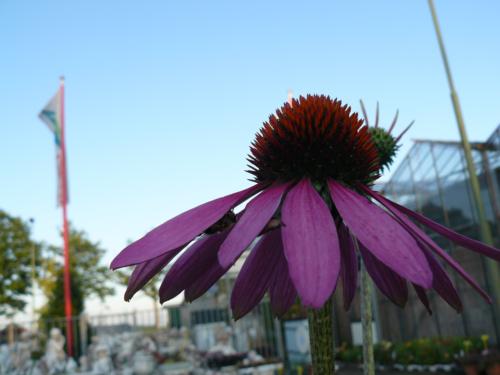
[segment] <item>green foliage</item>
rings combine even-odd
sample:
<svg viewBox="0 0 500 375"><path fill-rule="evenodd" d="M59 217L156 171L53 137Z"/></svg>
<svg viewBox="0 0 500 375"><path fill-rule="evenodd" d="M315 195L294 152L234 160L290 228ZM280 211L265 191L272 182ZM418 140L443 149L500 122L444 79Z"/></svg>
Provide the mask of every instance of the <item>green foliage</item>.
<svg viewBox="0 0 500 375"><path fill-rule="evenodd" d="M63 335L67 337L67 327L65 317L64 273L63 268L59 268L56 274L56 278L54 283L54 287L47 297L47 304L41 310L40 314L39 329L47 334L49 333L51 328L55 327L60 329ZM72 316L78 316L82 314L84 310L84 295L81 286L81 281L77 272L71 271L70 278L71 287L70 287L72 303ZM77 321L73 320L72 328L73 332L74 354L76 359L83 354L79 345L82 333L81 328ZM89 328L87 328L86 337L91 338L91 333ZM67 348L68 342L66 339L65 348Z"/></svg>
<svg viewBox="0 0 500 375"><path fill-rule="evenodd" d="M380 364L382 365L386 365L391 364L393 360L392 355L394 347L394 345L390 342L386 341L382 341L374 346L374 353L375 361Z"/></svg>
<svg viewBox="0 0 500 375"><path fill-rule="evenodd" d="M478 353L484 349L486 340L485 337L469 338L458 337L446 338L425 338L408 341L400 343L393 343L386 341L382 341L374 346L375 363L382 365L401 364L405 365L414 364L427 365L451 363L456 361L457 358L469 353ZM343 343L338 349L336 354L339 361L350 363L361 363L362 359L362 346L351 347Z"/></svg>
<svg viewBox="0 0 500 375"><path fill-rule="evenodd" d="M350 363L362 363L362 346L352 346L354 347L349 346L345 343L341 343L343 344L336 350L336 359L343 362Z"/></svg>
<svg viewBox="0 0 500 375"><path fill-rule="evenodd" d="M42 245L32 240L30 236L30 227L28 223L19 218L11 216L0 209L0 315L9 315L22 310L26 304L24 297L31 292L33 281L33 263L35 270L35 275L38 284L50 302L41 310L47 316L64 316L64 308L60 309L59 303L63 307L64 300L62 270L63 265L62 248L58 246L48 245ZM111 279L111 272L107 266L100 264L105 251L98 242L92 242L85 232L70 228L71 273L73 282L72 291L75 295L73 303L75 315L83 311L83 302L86 297L96 296L102 299L114 293L114 289L109 286Z"/></svg>
<svg viewBox="0 0 500 375"><path fill-rule="evenodd" d="M394 359L395 363L398 363L406 365L408 364L415 363L414 359L415 360L412 346L411 342L405 342L403 343L399 343L395 344L394 349Z"/></svg>
<svg viewBox="0 0 500 375"><path fill-rule="evenodd" d="M101 246L99 242L94 242L90 240L86 232L70 227L70 260L71 276L78 280L79 287L84 299L92 296L96 296L102 300L107 296L114 294L114 289L109 284L112 278L112 273L106 265L101 264L105 251ZM59 273L63 266L63 248L60 246L55 246L51 245L46 247L45 251L44 266L45 273L39 284L47 297L49 297L57 286L57 280Z"/></svg>
<svg viewBox="0 0 500 375"><path fill-rule="evenodd" d="M65 317L65 306L64 283L64 274L62 266L57 272L53 288L48 296L47 304L43 309L41 313L41 319L46 320ZM84 295L78 273L73 270L70 272L71 282L72 316L78 316L84 311Z"/></svg>
<svg viewBox="0 0 500 375"><path fill-rule="evenodd" d="M9 315L14 313L23 309L26 303L23 298L31 291L32 279L32 255L34 254L36 260L40 251L40 246L31 239L29 224L18 217L9 216L5 211L0 210L0 311L0 315Z"/></svg>
<svg viewBox="0 0 500 375"><path fill-rule="evenodd" d="M444 339L417 339L419 340L408 341L404 343L395 345L395 353L394 360L398 363L405 364L418 363L416 364L430 365L438 363L449 363L453 361L453 354L459 354L457 353L453 353L451 346L453 339L442 340Z"/></svg>

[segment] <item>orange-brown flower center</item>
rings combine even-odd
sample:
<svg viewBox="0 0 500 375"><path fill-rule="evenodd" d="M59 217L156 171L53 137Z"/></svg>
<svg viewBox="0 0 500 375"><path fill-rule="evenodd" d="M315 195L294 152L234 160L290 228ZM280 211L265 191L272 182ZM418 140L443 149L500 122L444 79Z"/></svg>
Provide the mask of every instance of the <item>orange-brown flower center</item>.
<svg viewBox="0 0 500 375"><path fill-rule="evenodd" d="M377 178L379 169L378 154L367 127L347 105L342 105L341 101L322 95L309 95L292 101L291 105L287 103L277 110L261 128L251 146L251 152L248 158L250 170L254 180L263 183L271 183L277 181L294 181L307 177L315 181L324 181L329 177L353 186L358 183L370 184Z"/></svg>

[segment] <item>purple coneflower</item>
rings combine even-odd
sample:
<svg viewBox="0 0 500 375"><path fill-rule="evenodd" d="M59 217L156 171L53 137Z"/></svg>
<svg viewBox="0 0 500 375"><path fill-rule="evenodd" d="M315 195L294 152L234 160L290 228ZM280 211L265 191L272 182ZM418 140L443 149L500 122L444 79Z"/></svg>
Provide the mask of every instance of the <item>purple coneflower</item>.
<svg viewBox="0 0 500 375"><path fill-rule="evenodd" d="M358 276L358 254L362 257L369 274L382 293L399 306L404 306L408 297L407 282L412 284L422 302L430 309L425 290L433 289L458 312L462 309L461 301L451 281L436 255L452 267L489 302L489 297L461 266L408 218L413 219L459 245L500 261L500 251L475 240L465 237L383 197L370 188L379 175L384 142L396 147L397 141L385 130L371 131L348 106L326 96L309 95L285 104L263 126L252 143L249 163L254 185L244 190L210 201L170 219L124 249L112 262L112 269L135 265L125 296L128 300L182 251L162 282L159 292L161 302L167 301L184 291L188 302L196 299L209 289L257 239L237 277L231 296L231 305L235 318L240 318L256 306L268 291L274 314L282 316L299 296L302 305L320 309L334 291L339 277L343 284L344 307L349 308L356 289ZM236 215L232 209L251 198L244 209ZM377 137L384 141L375 143Z"/></svg>

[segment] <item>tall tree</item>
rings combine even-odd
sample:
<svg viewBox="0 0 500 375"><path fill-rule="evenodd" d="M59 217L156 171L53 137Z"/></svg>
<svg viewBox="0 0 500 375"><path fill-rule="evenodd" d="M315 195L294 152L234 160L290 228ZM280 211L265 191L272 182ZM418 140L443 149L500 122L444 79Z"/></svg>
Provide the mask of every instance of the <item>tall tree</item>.
<svg viewBox="0 0 500 375"><path fill-rule="evenodd" d="M30 228L29 224L20 218L11 216L4 211L0 210L0 315L9 315L21 310L25 307L26 303L23 297L31 292L33 283L32 274L32 261L34 255L37 260L40 249L39 244L32 240L30 236Z"/></svg>
<svg viewBox="0 0 500 375"><path fill-rule="evenodd" d="M63 335L67 337L67 327L65 317L65 309L64 278L64 271L62 267L59 267L55 277L54 287L47 296L47 304L41 309L40 313L39 330L49 332L51 328L56 327L60 329ZM70 286L72 305L72 312L73 316L79 316L84 310L84 299L78 274L72 268L71 272L71 286ZM77 321L73 320L72 329L73 331L74 343L79 343L84 333ZM73 347L77 351L74 353L77 359L82 354L80 344ZM87 330L84 337L90 337L90 332ZM64 345L67 351L68 340Z"/></svg>
<svg viewBox="0 0 500 375"><path fill-rule="evenodd" d="M41 315L42 319L61 318L65 317L65 306L64 283L63 285L64 275L63 269L61 266L56 274L56 276L53 288L48 296L47 305L42 309L42 313ZM78 274L72 270L71 273L71 287L72 311L74 316L80 315L84 309L84 298Z"/></svg>
<svg viewBox="0 0 500 375"><path fill-rule="evenodd" d="M102 247L99 242L93 242L85 231L75 229L74 227L70 227L70 272L73 279L72 286L74 288L77 281L83 300L90 297L97 297L102 300L106 297L114 294L114 289L110 284L112 280L112 274L108 267L102 263L102 259L106 251ZM61 247L52 245L45 248L44 265L45 274L40 279L40 285L44 293L50 301L50 297L54 295L56 288L62 287L62 278L57 277L63 268L63 250Z"/></svg>

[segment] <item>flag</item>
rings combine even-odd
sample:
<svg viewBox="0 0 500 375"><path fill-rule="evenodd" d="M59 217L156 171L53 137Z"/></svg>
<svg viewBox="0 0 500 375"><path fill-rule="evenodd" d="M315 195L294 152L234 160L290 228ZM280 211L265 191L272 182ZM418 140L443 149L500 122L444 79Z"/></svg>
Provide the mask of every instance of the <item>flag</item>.
<svg viewBox="0 0 500 375"><path fill-rule="evenodd" d="M57 179L57 205L62 206L66 203L68 203L68 194L63 193L66 186L66 169L64 145L62 139L62 124L61 91L59 90L49 101L39 114L39 118L44 122L53 133L56 149ZM64 202L64 197L66 198L66 202Z"/></svg>
<svg viewBox="0 0 500 375"><path fill-rule="evenodd" d="M69 233L69 228L67 216L68 191L67 186L66 159L64 129L64 77L61 77L60 87L58 91L45 106L39 114L39 118L44 122L53 133L56 147L57 175L57 204L62 207L63 225L64 253L64 295L66 326L66 344L67 352L69 357L73 357L73 337L71 289L70 262Z"/></svg>

